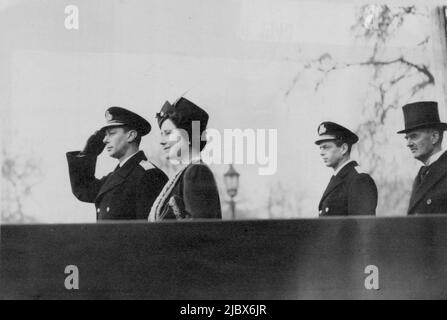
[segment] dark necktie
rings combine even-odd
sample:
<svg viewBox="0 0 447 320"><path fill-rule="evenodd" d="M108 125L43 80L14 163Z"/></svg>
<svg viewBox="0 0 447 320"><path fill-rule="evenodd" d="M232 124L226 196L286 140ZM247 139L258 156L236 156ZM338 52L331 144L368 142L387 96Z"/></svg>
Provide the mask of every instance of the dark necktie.
<svg viewBox="0 0 447 320"><path fill-rule="evenodd" d="M430 168L430 166L422 166L420 169L419 173L418 174L418 185L420 185L421 184L428 173Z"/></svg>

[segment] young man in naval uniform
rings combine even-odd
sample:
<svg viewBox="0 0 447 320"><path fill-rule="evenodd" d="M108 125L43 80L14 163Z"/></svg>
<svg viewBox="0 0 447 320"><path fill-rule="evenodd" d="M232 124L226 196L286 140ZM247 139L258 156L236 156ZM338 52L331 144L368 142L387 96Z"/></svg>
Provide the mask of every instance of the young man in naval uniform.
<svg viewBox="0 0 447 320"><path fill-rule="evenodd" d="M378 194L376 185L373 179L367 173L360 173L356 170L357 162L350 159L351 146L358 141L358 137L353 132L338 124L331 122L322 122L318 128L318 137L315 142L320 148L320 154L326 166L333 169L334 173L319 203L319 216L375 215L376 210Z"/></svg>
<svg viewBox="0 0 447 320"><path fill-rule="evenodd" d="M447 124L440 121L437 102L431 101L420 101L403 106L403 110L405 125L405 129L398 132L400 134L404 134L407 141L407 146L410 150L414 158L423 163L423 164L414 180L407 213L410 215L421 214L432 214L447 213L447 154L442 146L443 134L447 128Z"/></svg>
<svg viewBox="0 0 447 320"><path fill-rule="evenodd" d="M72 192L79 200L84 202L95 203L97 216L97 220L146 220L153 203L168 179L164 172L148 161L143 151L139 150L140 139L151 131L151 125L144 118L126 109L119 107L111 107L106 112L106 124L89 138L83 150L66 153L68 163ZM95 176L95 172L97 157L105 148L109 155L120 162L114 171L99 180Z"/></svg>

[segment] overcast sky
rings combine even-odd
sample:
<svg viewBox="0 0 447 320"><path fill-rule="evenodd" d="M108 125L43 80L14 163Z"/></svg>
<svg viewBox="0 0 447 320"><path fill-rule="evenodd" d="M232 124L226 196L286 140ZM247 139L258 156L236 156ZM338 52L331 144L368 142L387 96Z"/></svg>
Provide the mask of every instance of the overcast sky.
<svg viewBox="0 0 447 320"><path fill-rule="evenodd" d="M291 203L290 217L316 217L318 202L332 172L323 165L314 142L317 126L321 121L330 120L355 128L362 117L361 106L367 94L369 73L361 70L345 70L329 77L319 91L315 92L315 77L311 74L303 73L289 95L285 95L305 63L325 52L331 52L336 59L360 61L371 51L371 45L354 38L350 28L354 24L357 7L348 2L264 1L231 0L155 1L18 1L0 1L1 73L2 142L10 155L34 159L42 169L38 181L26 203L26 213L42 222L95 222L94 205L81 203L71 194L65 152L82 148L88 136L104 122L104 112L111 104L126 107L145 117L152 123L153 131L143 140L142 149L158 164L159 131L154 117L165 100L174 101L187 90L186 97L206 109L210 115L209 127L222 131L230 128L274 129L278 130L278 170L273 176L259 176L257 165L240 165L235 167L242 175L238 206L247 217L267 218L266 200L272 186L284 193ZM389 48L390 55L415 44L415 40L430 32L430 25L425 18L409 20L397 38L392 41ZM408 160L407 173L412 176L417 165L410 157L401 136L392 136L389 152ZM68 30L64 27L65 5L74 4L79 8L79 30ZM98 177L114 169L115 161L102 154L97 169ZM227 169L226 165L211 166L219 184L222 199L226 197L221 177ZM396 112L390 134L402 127L402 115ZM423 98L436 99L436 92L428 90L422 94ZM228 218L227 206L223 217ZM421 55L420 59L432 59Z"/></svg>

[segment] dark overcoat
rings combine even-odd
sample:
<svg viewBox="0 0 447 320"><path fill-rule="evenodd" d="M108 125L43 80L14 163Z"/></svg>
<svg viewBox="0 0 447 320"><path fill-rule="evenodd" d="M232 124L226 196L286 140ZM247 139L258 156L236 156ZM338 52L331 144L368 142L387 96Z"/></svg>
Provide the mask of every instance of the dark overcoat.
<svg viewBox="0 0 447 320"><path fill-rule="evenodd" d="M432 214L447 213L447 152L444 152L444 154L430 166L425 176L420 184L418 184L418 177L416 177L413 186L409 204L408 213L409 215L418 214Z"/></svg>
<svg viewBox="0 0 447 320"><path fill-rule="evenodd" d="M353 161L344 166L336 175L332 177L319 203L319 212L320 216L336 216L359 215L375 215L377 205L378 195L377 187L371 176L365 173L359 173L356 169L357 163Z"/></svg>
<svg viewBox="0 0 447 320"><path fill-rule="evenodd" d="M186 168L179 172L177 177L171 181L172 185L161 198L157 209L156 220L177 219L209 219L207 218L221 219L221 212L220 199L216 183L212 172L206 164L200 163L189 164Z"/></svg>
<svg viewBox="0 0 447 320"><path fill-rule="evenodd" d="M148 161L143 151L140 151L129 159L122 167L116 169L115 171L100 179L95 178L96 157L87 155L83 156L78 151L66 153L68 163L71 186L73 194L81 201L91 203L95 203L97 216L97 220L147 220L148 215L154 201L161 191L168 179L164 172Z"/></svg>

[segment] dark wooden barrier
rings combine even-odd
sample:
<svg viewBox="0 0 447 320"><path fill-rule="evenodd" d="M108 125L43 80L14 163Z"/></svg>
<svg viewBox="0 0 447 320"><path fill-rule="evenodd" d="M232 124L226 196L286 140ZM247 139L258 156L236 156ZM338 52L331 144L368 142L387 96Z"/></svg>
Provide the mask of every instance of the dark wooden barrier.
<svg viewBox="0 0 447 320"><path fill-rule="evenodd" d="M110 223L63 225L1 225L0 298L5 299L94 299L104 298L169 299L331 299L447 298L447 216L426 216L421 217L369 218L335 218L319 219L159 223ZM64 272L66 265L76 265L79 271L79 290L67 290L63 284L67 276ZM379 273L379 290L365 289L365 268L369 265L377 266Z"/></svg>

